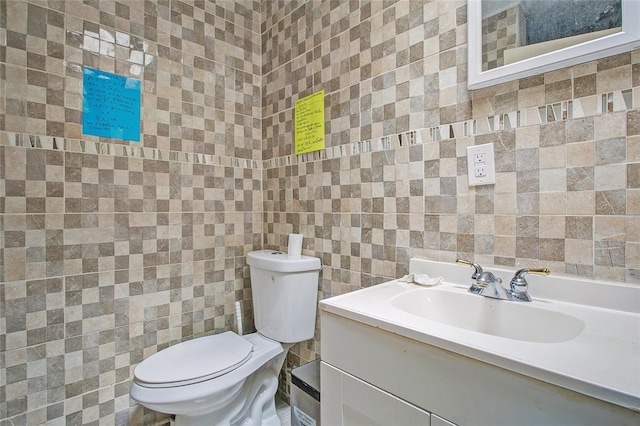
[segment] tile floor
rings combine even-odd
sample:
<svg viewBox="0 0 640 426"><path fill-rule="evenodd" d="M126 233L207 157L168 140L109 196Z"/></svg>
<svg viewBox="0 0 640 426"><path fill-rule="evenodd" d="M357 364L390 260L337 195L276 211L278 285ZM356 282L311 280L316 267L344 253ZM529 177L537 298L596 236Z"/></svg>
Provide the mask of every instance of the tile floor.
<svg viewBox="0 0 640 426"><path fill-rule="evenodd" d="M285 402L279 399L276 399L276 408L277 414L280 419L282 426L291 426L291 414L290 416L291 411L290 406Z"/></svg>

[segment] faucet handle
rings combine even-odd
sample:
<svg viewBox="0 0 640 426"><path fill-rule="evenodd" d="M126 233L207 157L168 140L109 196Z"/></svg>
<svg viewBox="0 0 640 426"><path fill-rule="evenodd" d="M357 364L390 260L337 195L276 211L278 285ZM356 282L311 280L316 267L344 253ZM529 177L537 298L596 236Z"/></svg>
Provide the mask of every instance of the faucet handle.
<svg viewBox="0 0 640 426"><path fill-rule="evenodd" d="M546 276L550 274L550 270L546 268L528 268L527 270L526 268L526 273L544 276ZM519 270L522 271L524 270Z"/></svg>
<svg viewBox="0 0 640 426"><path fill-rule="evenodd" d="M478 277L481 273L482 275L483 270L481 266L475 263L470 262L466 260L457 258L455 263L468 266L472 266L475 270L471 278L476 281Z"/></svg>
<svg viewBox="0 0 640 426"><path fill-rule="evenodd" d="M527 292L528 290L528 284L524 276L528 273L530 274L546 276L550 274L550 270L546 268L524 268L517 271L511 281L510 286L510 290L509 292L512 298L522 301L531 301L531 299Z"/></svg>

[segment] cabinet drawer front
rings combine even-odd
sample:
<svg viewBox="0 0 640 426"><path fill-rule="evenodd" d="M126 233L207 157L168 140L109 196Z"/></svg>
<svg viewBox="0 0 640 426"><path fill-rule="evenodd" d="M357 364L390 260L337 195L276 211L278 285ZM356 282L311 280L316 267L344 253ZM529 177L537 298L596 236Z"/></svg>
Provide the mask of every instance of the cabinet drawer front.
<svg viewBox="0 0 640 426"><path fill-rule="evenodd" d="M329 424L333 425L366 426L404 425L409 426L430 426L430 414L425 411L371 385L339 370L325 363L321 363L321 378L324 389L332 389L328 398L323 395L321 405L321 418Z"/></svg>

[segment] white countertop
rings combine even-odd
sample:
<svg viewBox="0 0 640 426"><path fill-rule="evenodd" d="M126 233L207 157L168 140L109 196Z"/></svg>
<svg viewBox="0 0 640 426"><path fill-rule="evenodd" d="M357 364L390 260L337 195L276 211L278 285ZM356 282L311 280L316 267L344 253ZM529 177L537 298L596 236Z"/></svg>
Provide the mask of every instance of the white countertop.
<svg viewBox="0 0 640 426"><path fill-rule="evenodd" d="M629 285L559 276L539 277L530 276L530 293L534 301L526 305L570 315L584 321L585 327L578 336L567 341L556 343L545 343L516 340L477 332L433 321L397 309L389 302L393 297L422 286L400 282L396 280L321 301L321 310L341 316L515 372L615 404L640 411L640 286ZM461 285L465 278L469 282L472 269L453 264L412 259L410 269L414 273L427 273L432 276L442 275L446 278L437 290L466 293L468 285ZM513 271L495 268L486 268L502 278L508 284ZM581 304L568 302L575 295ZM522 303L502 300L496 303ZM537 289L545 298L537 297ZM575 294L575 288L582 290Z"/></svg>

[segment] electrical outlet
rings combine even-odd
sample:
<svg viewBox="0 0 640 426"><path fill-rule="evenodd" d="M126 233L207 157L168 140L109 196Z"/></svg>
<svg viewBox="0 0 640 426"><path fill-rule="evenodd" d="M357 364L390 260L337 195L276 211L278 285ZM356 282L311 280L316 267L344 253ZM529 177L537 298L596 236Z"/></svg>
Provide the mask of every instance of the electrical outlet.
<svg viewBox="0 0 640 426"><path fill-rule="evenodd" d="M477 165L474 170L475 174L474 172L475 177L485 177L487 174L487 169L486 165Z"/></svg>
<svg viewBox="0 0 640 426"><path fill-rule="evenodd" d="M495 184L495 166L494 147L492 143L486 144L467 147L467 155L468 177L469 186Z"/></svg>

